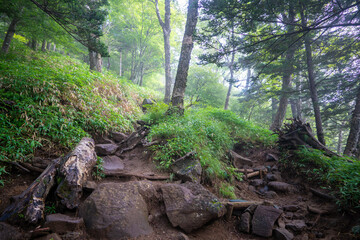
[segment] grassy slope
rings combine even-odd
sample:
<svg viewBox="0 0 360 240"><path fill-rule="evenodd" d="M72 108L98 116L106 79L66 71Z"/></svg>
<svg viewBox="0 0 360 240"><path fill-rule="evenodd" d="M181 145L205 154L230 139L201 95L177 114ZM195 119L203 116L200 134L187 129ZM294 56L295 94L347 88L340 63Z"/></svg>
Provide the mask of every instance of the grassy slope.
<svg viewBox="0 0 360 240"><path fill-rule="evenodd" d="M120 79L109 73L103 74L89 71L88 66L77 60L55 53L44 53L32 51L21 42L14 40L11 51L6 57L0 57L0 161L25 161L31 159L37 151L44 151L53 152L55 155L68 150L82 138L90 133L99 133L111 130L130 131L134 120L138 119L141 114L139 105L144 98L150 96L149 90L138 87L124 79Z"/></svg>

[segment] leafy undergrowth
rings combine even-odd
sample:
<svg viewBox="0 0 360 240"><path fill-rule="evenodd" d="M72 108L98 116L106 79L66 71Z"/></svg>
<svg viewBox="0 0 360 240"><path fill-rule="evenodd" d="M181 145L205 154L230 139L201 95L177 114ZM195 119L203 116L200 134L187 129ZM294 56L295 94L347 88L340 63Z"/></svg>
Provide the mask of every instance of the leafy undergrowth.
<svg viewBox="0 0 360 240"><path fill-rule="evenodd" d="M82 138L90 133L100 133L112 130L127 131L132 130L134 121L142 114L139 105L144 97L148 97L152 94L124 79L120 79L110 73L101 73L89 71L89 66L69 57L53 52L45 53L33 51L16 39L12 43L12 49L8 55L0 57L0 161L26 161L32 158L37 150L51 152L55 155L68 150Z"/></svg>
<svg viewBox="0 0 360 240"><path fill-rule="evenodd" d="M196 152L195 157L200 160L202 166L206 173L206 177L219 179L228 181L231 184L235 177L240 181L241 175L235 172L228 158L228 152L233 146L236 139L251 143L261 144L268 147L272 146L276 140L276 136L272 135L270 131L256 126L242 119L232 112L223 110L210 108L202 109L194 109L186 111L184 117L176 116L166 116L165 113L168 107L166 104L159 103L150 107L149 112L143 117L144 121L152 125L150 133L148 137L150 141L161 140L163 144L159 144L151 147L154 152L154 158L160 166L166 169L177 159L192 151ZM235 197L234 193L234 188L222 182L218 187L221 194L227 197Z"/></svg>
<svg viewBox="0 0 360 240"><path fill-rule="evenodd" d="M282 161L285 166L294 168L301 174L308 177L308 181L319 183L322 188L330 190L332 194L336 197L338 205L345 209L354 208L360 208L360 160L352 159L345 157L328 157L321 151L313 149L309 149L304 147L295 152L295 157L287 158Z"/></svg>

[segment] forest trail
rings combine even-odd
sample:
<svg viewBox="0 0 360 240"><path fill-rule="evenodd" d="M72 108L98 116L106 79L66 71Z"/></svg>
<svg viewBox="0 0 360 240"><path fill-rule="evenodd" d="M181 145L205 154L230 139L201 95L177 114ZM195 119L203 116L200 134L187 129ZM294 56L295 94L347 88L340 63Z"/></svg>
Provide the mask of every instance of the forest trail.
<svg viewBox="0 0 360 240"><path fill-rule="evenodd" d="M149 143L144 142L141 134L133 134L114 141L109 137L101 138L95 138L97 154L103 157L104 162L103 166L106 177L98 181L88 182L85 187L81 205L91 206L96 200L87 205L83 202L92 196L91 192L99 188L111 195L105 195L109 202L101 202L105 214L107 208L115 209L112 197L121 196L119 201L125 201L129 197L130 201L126 203L126 208L139 208L130 204L137 201L135 195L112 195L120 185L121 191L135 192L138 190L143 195L142 191L146 192L144 197L148 214L145 218L145 227L141 224L141 220L135 219L139 225L130 230L130 235L134 233L136 237L128 237L127 239L247 239L265 239L256 235L264 236L270 231L269 239L352 239L348 234L350 223L357 217L346 214L341 215L334 201L322 190L312 188L311 182L307 182L305 178L285 169L280 169L276 150L248 148L245 143L237 143L234 147L234 153L243 156L252 161L252 166L247 170L249 177L244 176L244 180L236 182L236 194L240 202L256 202L256 204L246 208L234 208L231 215L209 221L197 229L187 232L179 227L173 227L168 218L164 203L163 188L171 183L180 187L182 182L173 175L171 181L169 173L163 172L156 167L152 160L151 152L146 149ZM52 232L57 233L64 239L106 239L97 232L87 229L91 223L85 218L85 231L84 226L74 229L68 220L51 225L45 222L42 226L46 231L34 234L33 229L25 226L23 229L25 236L35 238ZM34 178L26 174L24 178L10 180L10 184L1 195L0 211L9 203L6 199L22 192ZM213 183L205 183L204 188L218 196ZM79 212L65 211L62 213L77 219ZM134 213L130 216L123 214L133 222ZM144 230L144 235L136 235L144 229L148 228L151 230ZM251 176L253 172L262 172L256 176ZM58 231L59 225L67 231ZM228 202L228 199L220 199L221 202ZM80 208L80 214L85 211ZM45 227L50 225L50 230ZM128 149L123 151L118 149Z"/></svg>

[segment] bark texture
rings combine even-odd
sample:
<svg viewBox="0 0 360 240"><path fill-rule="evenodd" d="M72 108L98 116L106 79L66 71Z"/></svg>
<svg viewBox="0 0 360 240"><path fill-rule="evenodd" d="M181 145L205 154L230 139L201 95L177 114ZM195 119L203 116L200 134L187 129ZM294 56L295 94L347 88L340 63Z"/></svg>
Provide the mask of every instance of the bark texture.
<svg viewBox="0 0 360 240"><path fill-rule="evenodd" d="M182 114L184 110L184 97L187 81L188 71L191 57L191 53L193 48L193 38L198 18L198 0L189 0L189 3L186 23L184 36L183 38L180 56L173 93L171 102L173 107L177 108L179 113Z"/></svg>
<svg viewBox="0 0 360 240"><path fill-rule="evenodd" d="M354 111L352 112L352 116L350 122L350 130L349 135L347 139L347 143L344 151L344 155L350 156L354 156L359 141L360 129L360 86L357 91L356 102Z"/></svg>
<svg viewBox="0 0 360 240"><path fill-rule="evenodd" d="M102 71L102 59L101 54L96 52L89 49L89 56L90 70L94 70L100 72Z"/></svg>
<svg viewBox="0 0 360 240"><path fill-rule="evenodd" d="M1 52L1 53L6 54L8 53L10 46L12 40L16 30L16 25L19 21L19 19L17 18L13 18L9 26L4 40L2 45Z"/></svg>
<svg viewBox="0 0 360 240"><path fill-rule="evenodd" d="M224 110L227 110L229 105L229 101L231 94L232 87L234 83L234 69L235 51L235 47L233 47L232 50L231 56L231 60L229 64L230 76L229 86L228 91L226 97L224 108ZM234 27L232 22L231 35L231 42L234 41Z"/></svg>

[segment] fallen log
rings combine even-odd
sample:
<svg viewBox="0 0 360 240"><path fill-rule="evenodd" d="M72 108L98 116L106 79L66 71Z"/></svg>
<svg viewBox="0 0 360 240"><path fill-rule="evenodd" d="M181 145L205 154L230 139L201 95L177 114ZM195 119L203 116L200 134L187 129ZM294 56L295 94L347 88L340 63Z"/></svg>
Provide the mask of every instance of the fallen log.
<svg viewBox="0 0 360 240"><path fill-rule="evenodd" d="M59 171L60 175L63 179L59 185L56 191L56 195L61 199L61 203L69 209L73 209L78 207L82 193L82 189L83 185L87 182L88 178L91 174L91 172L97 161L97 157L95 151L95 143L93 139L87 138L83 138L80 142L70 154L62 162Z"/></svg>
<svg viewBox="0 0 360 240"><path fill-rule="evenodd" d="M245 201L241 202L222 202L222 204L226 206L230 205L234 207L232 208L235 210L241 209L244 209L252 205L260 205L264 203L264 201Z"/></svg>
<svg viewBox="0 0 360 240"><path fill-rule="evenodd" d="M94 141L89 138L83 138L73 151L65 157L53 160L35 181L21 194L12 198L12 202L5 210L0 217L0 221L6 221L16 223L24 221L28 223L35 224L44 218L45 201L51 189L57 186L56 195L67 208L72 209L78 206L79 200L82 194L82 186L86 181L92 169L96 162L95 145ZM57 185L59 180L61 181L58 187Z"/></svg>
<svg viewBox="0 0 360 240"><path fill-rule="evenodd" d="M320 191L313 188L309 188L309 189L314 195L324 199L330 200L334 200L336 198L328 194L321 192Z"/></svg>
<svg viewBox="0 0 360 240"><path fill-rule="evenodd" d="M14 223L24 220L29 223L36 224L39 220L44 218L45 200L50 190L54 184L58 166L60 165L61 158L53 160L53 161L43 172L24 192L19 195L12 197L13 203L11 204L5 209L0 218L0 221L6 221Z"/></svg>

